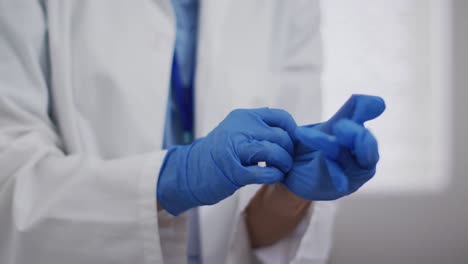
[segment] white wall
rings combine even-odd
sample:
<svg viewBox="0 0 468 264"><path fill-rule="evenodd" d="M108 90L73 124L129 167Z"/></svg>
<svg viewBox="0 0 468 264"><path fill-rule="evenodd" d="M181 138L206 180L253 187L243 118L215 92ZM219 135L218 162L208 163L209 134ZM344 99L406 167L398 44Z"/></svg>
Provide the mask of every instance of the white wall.
<svg viewBox="0 0 468 264"><path fill-rule="evenodd" d="M417 193L413 194L405 192L385 195L381 194L369 194L357 195L343 200L337 217L334 248L331 255L330 263L337 264L397 263L404 264L422 263L426 264L437 263L468 263L468 138L468 65L468 1L460 0L453 0L453 46L454 54L453 61L454 65L453 79L454 83L453 92L453 125L451 134L454 139L453 154L454 159L452 163L453 173L449 187L441 193ZM426 128L431 128L429 123Z"/></svg>
<svg viewBox="0 0 468 264"><path fill-rule="evenodd" d="M448 122L443 122L441 117L448 116L449 96L446 89L450 84L451 21L450 2L443 0L325 0L321 2L324 51L323 93L325 118L331 116L352 93L379 95L385 99L387 106L385 113L376 120L366 124L378 137L381 157L377 176L359 192L390 193L388 192L441 191L449 182L447 161L450 155L448 146L441 139L450 133ZM427 124L431 124L431 130L426 129Z"/></svg>

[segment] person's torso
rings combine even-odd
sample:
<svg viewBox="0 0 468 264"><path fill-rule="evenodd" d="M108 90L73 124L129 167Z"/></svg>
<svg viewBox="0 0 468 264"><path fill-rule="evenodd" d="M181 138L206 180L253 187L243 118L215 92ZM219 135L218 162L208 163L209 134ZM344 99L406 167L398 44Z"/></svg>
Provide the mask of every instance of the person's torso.
<svg viewBox="0 0 468 264"><path fill-rule="evenodd" d="M50 0L45 3L49 33L51 111L64 144L64 150L68 153L85 153L107 159L133 155L162 148L164 126L175 34L174 18L169 0L143 0L139 1L111 0L96 1L90 0ZM263 1L207 0L200 3L198 44L195 84L195 137L205 136L234 108L275 107L287 108L292 112L302 109L296 105L284 103L283 79L282 58L288 55L285 46L289 14L286 1ZM224 257L231 230L226 229L234 218L238 202L234 196L215 206L204 207L201 213L201 235L207 234L204 230L209 228L210 239L202 239L203 254L213 261ZM289 102L294 102L295 94L290 94Z"/></svg>

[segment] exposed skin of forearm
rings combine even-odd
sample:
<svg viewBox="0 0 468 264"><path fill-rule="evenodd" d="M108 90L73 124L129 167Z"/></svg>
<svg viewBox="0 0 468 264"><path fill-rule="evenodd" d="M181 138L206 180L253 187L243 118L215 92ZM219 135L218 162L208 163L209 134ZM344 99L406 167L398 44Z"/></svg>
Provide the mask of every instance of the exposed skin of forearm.
<svg viewBox="0 0 468 264"><path fill-rule="evenodd" d="M275 184L273 185L264 185L255 195L250 202L245 212L245 219L250 239L252 249L273 245L276 242L285 237L293 231L301 221L312 204L312 202L301 198L290 192L281 184Z"/></svg>
<svg viewBox="0 0 468 264"><path fill-rule="evenodd" d="M269 246L290 234L298 225L312 204L312 202L301 198L288 191L282 184L275 184L273 185L266 185L262 186L252 199L246 209L245 215L245 219L250 239L252 249ZM164 209L158 201L157 204L157 211L165 210Z"/></svg>

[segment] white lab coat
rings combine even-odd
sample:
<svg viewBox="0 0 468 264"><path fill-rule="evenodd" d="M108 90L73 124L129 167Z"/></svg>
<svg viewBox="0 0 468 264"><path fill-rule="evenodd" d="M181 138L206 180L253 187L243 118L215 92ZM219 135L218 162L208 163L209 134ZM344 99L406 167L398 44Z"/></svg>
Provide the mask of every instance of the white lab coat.
<svg viewBox="0 0 468 264"><path fill-rule="evenodd" d="M99 0L0 0L0 263L5 264L160 263L179 262L185 260L185 217L171 218L157 213L155 196L158 174L165 152L161 149L175 31L174 18L169 0ZM201 4L195 103L196 136L204 136L233 109L267 106L286 109L301 123L317 122L320 118L321 98L319 83L321 64L317 0L203 0ZM202 252L205 263L247 263L253 259L241 213L257 187L243 189L217 205L202 207L200 211L200 225ZM324 263L329 250L334 205L330 203L315 203L298 231L271 247L256 252L256 256L278 254L277 260L290 258L295 263Z"/></svg>

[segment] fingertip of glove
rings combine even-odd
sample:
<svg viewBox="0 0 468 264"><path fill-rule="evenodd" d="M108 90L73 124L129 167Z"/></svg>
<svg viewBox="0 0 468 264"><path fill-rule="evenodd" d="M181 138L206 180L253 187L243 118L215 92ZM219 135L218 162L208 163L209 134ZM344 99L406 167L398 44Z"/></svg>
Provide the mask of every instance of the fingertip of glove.
<svg viewBox="0 0 468 264"><path fill-rule="evenodd" d="M353 95L354 99L355 107L353 118L354 121L361 123L374 119L381 115L385 111L386 105L384 99L378 96L366 95Z"/></svg>
<svg viewBox="0 0 468 264"><path fill-rule="evenodd" d="M356 156L358 161L360 165L366 168L370 168L375 167L379 160L380 156L378 150L378 144L376 138L368 131L355 143L357 144L356 151Z"/></svg>

